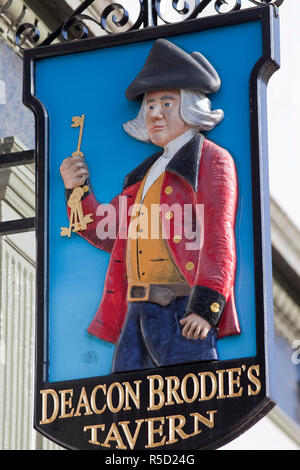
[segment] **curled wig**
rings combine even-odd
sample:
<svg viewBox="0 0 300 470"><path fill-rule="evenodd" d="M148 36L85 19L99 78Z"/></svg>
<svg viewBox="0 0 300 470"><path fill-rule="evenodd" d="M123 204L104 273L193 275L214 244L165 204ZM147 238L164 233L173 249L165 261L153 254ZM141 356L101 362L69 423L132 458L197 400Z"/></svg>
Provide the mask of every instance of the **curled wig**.
<svg viewBox="0 0 300 470"><path fill-rule="evenodd" d="M180 90L181 96L180 116L189 125L195 128L199 131L209 131L212 129L223 119L224 113L221 109L211 111L211 102L204 93L192 90L184 89ZM123 124L123 128L131 137L144 142L151 142L146 127L146 122L145 118L146 114L146 96L145 94L138 114L135 119L129 121Z"/></svg>

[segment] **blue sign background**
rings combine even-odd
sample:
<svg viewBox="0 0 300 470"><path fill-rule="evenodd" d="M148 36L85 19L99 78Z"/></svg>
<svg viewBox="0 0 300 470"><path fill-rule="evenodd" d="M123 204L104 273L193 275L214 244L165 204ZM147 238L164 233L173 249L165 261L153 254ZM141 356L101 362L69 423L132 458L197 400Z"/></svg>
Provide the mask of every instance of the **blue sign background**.
<svg viewBox="0 0 300 470"><path fill-rule="evenodd" d="M137 115L139 103L126 101L124 91L140 70L152 46L153 40L136 43L38 60L35 69L35 95L42 103L48 113L49 125L49 276L49 382L82 378L109 374L114 346L89 335L86 330L96 312L101 299L109 255L90 245L80 237L74 234L69 238L60 236L60 227L68 226L63 182L60 177L59 168L62 161L76 150L79 129L71 128L72 116L86 115L82 147L90 170L92 186L98 201L107 203L117 194L121 192L125 175L158 149L152 145L139 142L128 136L122 128L123 123ZM213 109L220 108L224 110L224 121L205 136L228 150L235 160L239 183L239 205L236 224L237 264L235 288L236 305L241 327L241 335L218 340L217 349L221 360L254 356L256 352L256 327L252 203L249 82L252 69L262 55L262 34L260 22L253 22L167 38L188 52L197 51L203 53L214 66L221 77L222 85L218 93L210 96Z"/></svg>

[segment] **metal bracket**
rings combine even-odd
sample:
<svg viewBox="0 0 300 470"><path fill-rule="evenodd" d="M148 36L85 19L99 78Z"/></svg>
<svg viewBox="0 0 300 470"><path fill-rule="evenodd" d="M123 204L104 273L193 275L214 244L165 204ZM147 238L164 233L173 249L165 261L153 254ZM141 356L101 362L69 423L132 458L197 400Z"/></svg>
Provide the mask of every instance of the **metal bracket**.
<svg viewBox="0 0 300 470"><path fill-rule="evenodd" d="M36 221L35 216L31 218L23 218L4 222L0 222L0 236L31 231L35 230L36 226ZM35 162L35 155L33 150L27 150L29 151L24 151L5 154L0 155L0 170L6 168L18 166L23 165L31 164Z"/></svg>
<svg viewBox="0 0 300 470"><path fill-rule="evenodd" d="M158 19L164 23L174 23L180 21L184 22L198 17L209 5L213 5L217 14L225 14L242 9L245 4L245 0L185 0L182 8L178 7L180 0L172 0L167 13L174 13L174 19L171 20L166 17L166 10L167 0L132 0L130 4L130 12L122 5L122 0L115 2L112 0L110 4L105 3L101 9L101 0L84 0L64 22L43 41L40 43L40 35L36 26L28 23L21 25L16 32L15 41L21 51L22 37L24 34L33 47L38 46L50 45L55 40L83 40L89 37L94 37L98 35L91 31L95 26L99 28L99 32L109 34L145 28L158 25ZM268 5L272 5L276 11L276 16L278 15L277 8L281 6L284 0L247 0L257 7L262 7ZM90 7L94 5L98 1L97 10L100 13L91 13Z"/></svg>

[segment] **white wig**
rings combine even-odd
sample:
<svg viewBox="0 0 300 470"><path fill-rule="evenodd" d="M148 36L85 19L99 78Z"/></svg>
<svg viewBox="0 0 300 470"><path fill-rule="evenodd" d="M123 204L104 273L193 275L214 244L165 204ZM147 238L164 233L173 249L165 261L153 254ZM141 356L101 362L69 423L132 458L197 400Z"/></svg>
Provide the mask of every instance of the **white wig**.
<svg viewBox="0 0 300 470"><path fill-rule="evenodd" d="M181 96L180 115L184 122L200 131L208 131L212 129L223 119L224 113L221 109L211 111L211 103L205 94L197 91L185 89L180 89ZM147 131L145 118L146 114L146 96L145 94L138 114L135 119L129 121L123 124L124 130L133 138L146 142L151 142Z"/></svg>

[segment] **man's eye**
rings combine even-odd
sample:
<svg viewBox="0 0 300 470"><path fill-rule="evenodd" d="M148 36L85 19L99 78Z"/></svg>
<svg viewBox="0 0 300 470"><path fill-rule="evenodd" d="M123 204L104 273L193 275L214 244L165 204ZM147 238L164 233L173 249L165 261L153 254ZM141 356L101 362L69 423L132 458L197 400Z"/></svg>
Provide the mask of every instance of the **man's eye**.
<svg viewBox="0 0 300 470"><path fill-rule="evenodd" d="M169 107L173 104L170 102L165 102L164 105L164 107Z"/></svg>
<svg viewBox="0 0 300 470"><path fill-rule="evenodd" d="M148 108L148 110L153 110L154 108L154 106L153 105L149 105Z"/></svg>

